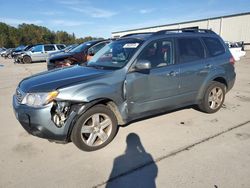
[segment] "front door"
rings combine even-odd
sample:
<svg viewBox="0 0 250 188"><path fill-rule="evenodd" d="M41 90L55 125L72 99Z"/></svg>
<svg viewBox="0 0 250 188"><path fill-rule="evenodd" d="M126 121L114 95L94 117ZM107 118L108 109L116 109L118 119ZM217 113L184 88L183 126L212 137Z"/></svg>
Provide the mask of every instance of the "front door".
<svg viewBox="0 0 250 188"><path fill-rule="evenodd" d="M38 45L34 47L31 52L32 61L40 61L42 57L43 55L44 57L44 52L43 45Z"/></svg>
<svg viewBox="0 0 250 188"><path fill-rule="evenodd" d="M126 81L126 92L128 107L128 111L129 115L141 114L145 112L155 110L156 114L158 109L168 107L170 107L177 104L175 99L178 97L179 81L179 65L175 64L174 55L174 49L172 40L168 39L162 39L152 42L144 48L136 60L135 64L141 60L148 60L151 64L151 69L146 71L132 71L127 74Z"/></svg>

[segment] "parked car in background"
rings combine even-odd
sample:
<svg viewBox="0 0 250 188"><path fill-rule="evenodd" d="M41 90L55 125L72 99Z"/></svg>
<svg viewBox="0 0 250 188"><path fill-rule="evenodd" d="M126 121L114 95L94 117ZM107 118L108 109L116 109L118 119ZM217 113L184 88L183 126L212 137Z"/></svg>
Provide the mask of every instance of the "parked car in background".
<svg viewBox="0 0 250 188"><path fill-rule="evenodd" d="M3 47L0 49L0 55L1 57L3 53L4 54L7 49Z"/></svg>
<svg viewBox="0 0 250 188"><path fill-rule="evenodd" d="M50 53L61 50L66 47L64 44L40 44L42 45L37 45L32 48L28 51L24 53L20 56L20 58L23 63L40 62L46 61Z"/></svg>
<svg viewBox="0 0 250 188"><path fill-rule="evenodd" d="M11 55L13 59L13 53L19 52L24 50L26 46L22 45L21 45L17 47L12 51Z"/></svg>
<svg viewBox="0 0 250 188"><path fill-rule="evenodd" d="M87 61L87 59L89 59L98 51L107 44L110 43L111 40L93 40L95 41L91 41L85 42L81 44L67 52L63 53L57 54L47 59L47 69L50 70L55 68L68 66L78 64L86 63Z"/></svg>
<svg viewBox="0 0 250 188"><path fill-rule="evenodd" d="M80 44L71 44L73 45L69 45L63 49L55 52L50 53L48 58L49 58L55 55L62 53L68 52L79 45Z"/></svg>
<svg viewBox="0 0 250 188"><path fill-rule="evenodd" d="M7 49L3 47L1 48L0 49L0 53L6 50Z"/></svg>
<svg viewBox="0 0 250 188"><path fill-rule="evenodd" d="M11 55L14 60L14 62L20 62L20 59L17 57L19 56L27 51L28 51L35 45L28 45L26 46L20 50L18 49L17 51L16 49L13 51Z"/></svg>
<svg viewBox="0 0 250 188"><path fill-rule="evenodd" d="M231 53L236 61L239 61L241 57L245 56L246 54L246 52L244 50L244 43L242 42L227 42L226 40L225 44L226 43Z"/></svg>
<svg viewBox="0 0 250 188"><path fill-rule="evenodd" d="M26 78L20 82L13 98L13 107L17 118L26 131L35 136L52 140L67 142L72 141L80 149L86 151L92 151L102 148L112 141L116 134L119 125L123 125L139 118L143 118L190 105L197 105L201 111L208 113L215 113L222 107L226 93L233 87L235 80L234 59L222 39L211 30L189 29L187 30L176 30L176 32L165 30L150 34L136 34L118 39L105 46L84 66L74 66L48 71Z"/></svg>
<svg viewBox="0 0 250 188"><path fill-rule="evenodd" d="M1 55L2 57L11 59L11 57L12 59L11 54L14 49L15 48L8 48L8 49L4 51Z"/></svg>

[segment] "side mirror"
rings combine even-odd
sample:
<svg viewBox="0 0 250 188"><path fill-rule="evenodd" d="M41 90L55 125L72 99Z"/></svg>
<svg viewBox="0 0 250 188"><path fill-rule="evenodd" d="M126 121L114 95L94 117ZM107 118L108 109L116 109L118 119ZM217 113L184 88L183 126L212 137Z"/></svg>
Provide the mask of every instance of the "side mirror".
<svg viewBox="0 0 250 188"><path fill-rule="evenodd" d="M146 60L139 60L135 65L135 70L150 70L151 69L151 65L150 61Z"/></svg>

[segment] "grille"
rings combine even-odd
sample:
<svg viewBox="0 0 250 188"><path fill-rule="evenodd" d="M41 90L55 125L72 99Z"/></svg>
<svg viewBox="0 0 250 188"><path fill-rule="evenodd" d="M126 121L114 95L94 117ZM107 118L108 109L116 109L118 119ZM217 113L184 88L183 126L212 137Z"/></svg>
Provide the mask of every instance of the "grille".
<svg viewBox="0 0 250 188"><path fill-rule="evenodd" d="M21 88L17 88L16 91L16 98L19 104L20 103L21 103L25 95L26 94L19 89Z"/></svg>

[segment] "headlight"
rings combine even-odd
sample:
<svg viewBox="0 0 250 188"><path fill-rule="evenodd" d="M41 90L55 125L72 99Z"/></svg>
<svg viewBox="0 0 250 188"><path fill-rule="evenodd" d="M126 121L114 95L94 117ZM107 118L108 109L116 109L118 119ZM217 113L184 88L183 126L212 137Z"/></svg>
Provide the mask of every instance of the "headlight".
<svg viewBox="0 0 250 188"><path fill-rule="evenodd" d="M40 107L50 103L52 101L56 98L59 93L56 91L51 91L53 92L45 93L27 93L23 99L21 103L21 104L25 104L29 106L36 107Z"/></svg>

